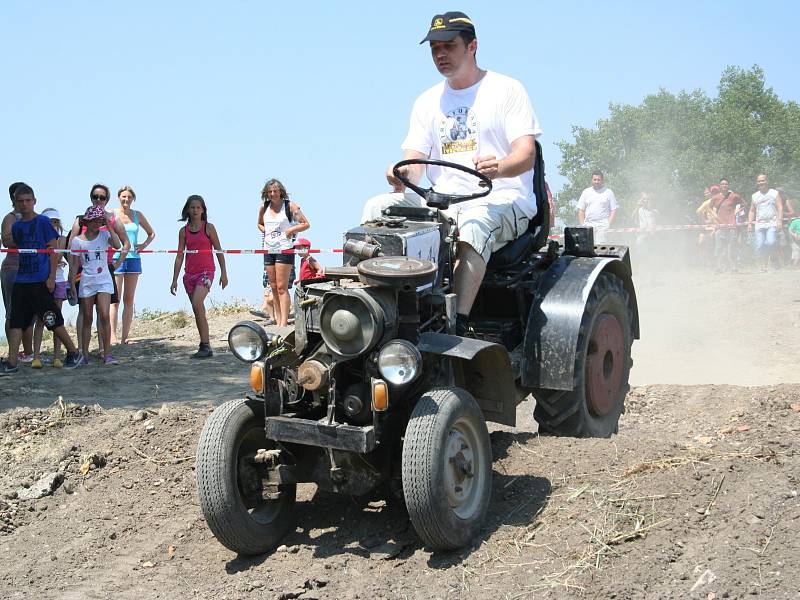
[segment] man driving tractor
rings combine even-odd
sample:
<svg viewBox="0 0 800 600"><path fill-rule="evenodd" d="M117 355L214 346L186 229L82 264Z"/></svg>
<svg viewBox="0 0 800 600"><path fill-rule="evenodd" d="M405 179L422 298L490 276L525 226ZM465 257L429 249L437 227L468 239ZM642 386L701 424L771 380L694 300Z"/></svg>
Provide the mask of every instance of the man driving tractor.
<svg viewBox="0 0 800 600"><path fill-rule="evenodd" d="M536 150L535 141L541 130L529 98L521 83L509 77L479 68L476 61L477 42L474 24L463 12L448 12L433 16L428 33L421 43L429 42L434 64L445 80L421 94L414 103L408 133L402 145L403 160L428 158L446 160L474 169L493 180L493 190L487 197L456 204L445 212L456 221L459 234L453 284L457 299L456 333L463 336L468 330L469 314L481 284L491 254L526 231L537 210L533 186L533 168ZM391 206L424 206L424 200L406 187L395 177L391 165L385 174L394 191L371 198L362 213L362 223L379 220L384 209ZM433 166L427 169L428 178L437 191L448 194L471 194L479 190L476 178L460 171ZM425 172L422 164L401 167L400 172L413 183L419 182Z"/></svg>

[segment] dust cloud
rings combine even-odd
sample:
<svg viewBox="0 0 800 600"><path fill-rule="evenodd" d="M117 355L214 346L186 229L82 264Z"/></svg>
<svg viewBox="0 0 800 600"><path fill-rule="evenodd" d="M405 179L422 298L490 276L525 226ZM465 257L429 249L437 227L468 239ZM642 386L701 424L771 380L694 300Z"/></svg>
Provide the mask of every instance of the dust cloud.
<svg viewBox="0 0 800 600"><path fill-rule="evenodd" d="M634 343L631 385L664 384L730 384L750 386L800 382L798 359L800 355L800 290L798 286L800 272L789 267L763 272L746 263L735 273L715 273L709 265L704 265L696 246L697 230L654 234L637 244L636 239L618 240L630 244L639 307L641 338Z"/></svg>

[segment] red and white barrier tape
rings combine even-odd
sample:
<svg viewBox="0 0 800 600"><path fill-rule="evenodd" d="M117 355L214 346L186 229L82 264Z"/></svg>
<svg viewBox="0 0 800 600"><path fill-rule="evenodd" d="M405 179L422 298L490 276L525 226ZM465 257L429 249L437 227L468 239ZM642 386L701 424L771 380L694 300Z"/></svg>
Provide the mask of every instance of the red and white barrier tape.
<svg viewBox="0 0 800 600"><path fill-rule="evenodd" d="M706 230L711 229L729 229L758 224L754 220L733 225L691 224L667 226L656 226L648 228L629 227L623 228L610 228L605 231L608 233L643 233L700 229ZM217 254L269 254L269 250L259 249L200 249L196 250L183 250L184 254L212 253ZM0 253L41 254L59 253L64 254L89 252L89 250L50 249L30 249L0 248ZM179 250L165 249L156 249L152 250L144 249L137 252L137 254L178 254ZM344 249L338 248L330 249L309 249L308 252L312 254L325 253L343 253ZM298 250L291 249L281 251L282 254L299 254ZM553 234L548 236L549 239L561 239L563 234ZM784 218L784 221L788 221L796 217Z"/></svg>
<svg viewBox="0 0 800 600"><path fill-rule="evenodd" d="M74 254L90 252L94 252L94 250L87 250L53 249L49 248L41 249L32 249L0 248L0 253L37 254L50 254L54 253L65 254ZM196 250L184 250L183 254L200 254L204 253L225 254L267 254L271 252L261 249L198 249ZM154 249L152 250L144 249L138 251L137 254L178 254L180 250L160 249ZM310 253L343 253L343 249L339 248L331 249L311 249L307 251ZM283 250L281 254L299 254L298 250Z"/></svg>

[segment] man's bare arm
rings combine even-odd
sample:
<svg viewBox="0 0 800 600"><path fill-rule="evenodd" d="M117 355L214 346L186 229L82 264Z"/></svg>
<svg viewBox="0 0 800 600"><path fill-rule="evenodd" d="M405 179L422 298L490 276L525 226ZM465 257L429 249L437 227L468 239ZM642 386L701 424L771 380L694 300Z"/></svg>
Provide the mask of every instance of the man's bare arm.
<svg viewBox="0 0 800 600"><path fill-rule="evenodd" d="M12 227L16 220L14 213L10 213L5 216L2 222L1 230L2 245L8 248L13 248L17 246L13 239L12 231Z"/></svg>
<svg viewBox="0 0 800 600"><path fill-rule="evenodd" d="M408 165L400 169L411 182L416 184L421 180L425 170L425 165ZM387 168L386 175L387 180L395 192L403 192L405 187L394 175L393 170L394 163ZM405 150L401 160L418 159L428 158L428 156L418 151L412 150Z"/></svg>
<svg viewBox="0 0 800 600"><path fill-rule="evenodd" d="M531 135L525 135L513 141L511 145L511 151L506 157L499 159L492 155L476 157L473 161L477 170L491 179L515 177L533 168L536 156L535 138Z"/></svg>

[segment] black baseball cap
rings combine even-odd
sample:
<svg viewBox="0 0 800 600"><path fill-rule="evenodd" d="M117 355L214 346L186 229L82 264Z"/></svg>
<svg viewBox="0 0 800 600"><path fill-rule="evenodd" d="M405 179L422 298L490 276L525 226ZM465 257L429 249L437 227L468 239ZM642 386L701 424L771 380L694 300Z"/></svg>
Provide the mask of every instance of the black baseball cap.
<svg viewBox="0 0 800 600"><path fill-rule="evenodd" d="M419 44L431 41L448 41L452 40L457 36L460 31L469 32L475 37L475 29L471 20L464 12L454 11L435 15L432 19L429 31L425 38Z"/></svg>

